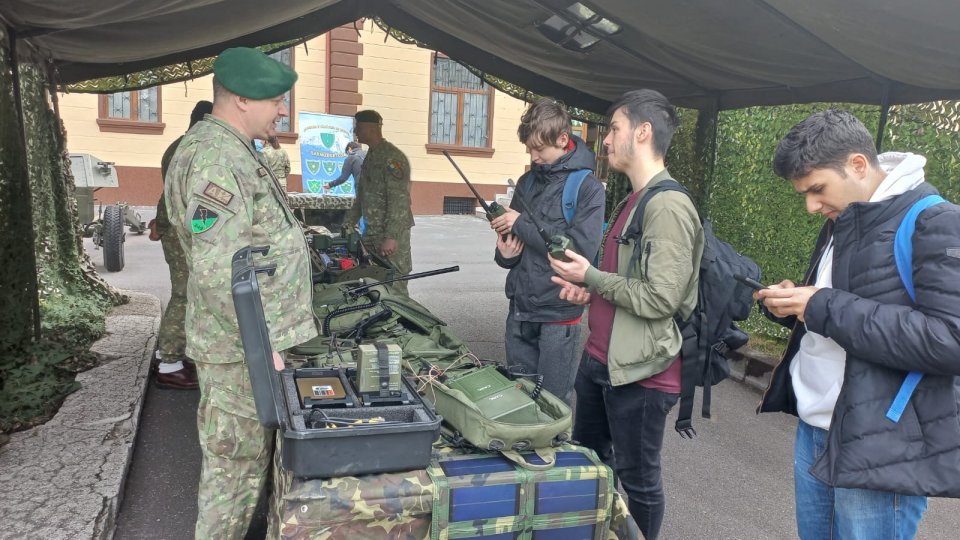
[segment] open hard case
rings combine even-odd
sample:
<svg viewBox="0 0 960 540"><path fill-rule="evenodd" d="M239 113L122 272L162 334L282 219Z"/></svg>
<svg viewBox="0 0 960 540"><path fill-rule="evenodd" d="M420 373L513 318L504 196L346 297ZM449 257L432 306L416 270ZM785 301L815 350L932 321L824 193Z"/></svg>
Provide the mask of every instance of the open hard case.
<svg viewBox="0 0 960 540"><path fill-rule="evenodd" d="M280 452L284 469L302 478L326 478L427 468L430 462L432 443L438 438L441 419L421 399L409 381L403 380L401 395L392 401L365 400L352 388L351 377L356 374L349 368L309 368L276 370L257 277L261 272L271 276L277 268L274 264L257 267L253 262L254 254L266 254L270 247L247 247L236 252L232 261L232 293L259 421L265 427L281 432ZM306 313L311 306L303 306Z"/></svg>

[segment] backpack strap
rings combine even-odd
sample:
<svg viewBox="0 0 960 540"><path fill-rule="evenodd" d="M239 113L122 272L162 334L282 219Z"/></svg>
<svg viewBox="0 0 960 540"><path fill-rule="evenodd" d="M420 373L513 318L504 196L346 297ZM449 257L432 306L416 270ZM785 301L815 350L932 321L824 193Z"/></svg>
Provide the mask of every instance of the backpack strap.
<svg viewBox="0 0 960 540"><path fill-rule="evenodd" d="M896 231L894 242L894 253L896 266L902 282L912 301L916 301L913 280L912 254L913 252L912 239L916 226L916 221L920 213L931 206L946 202L944 198L938 195L928 195L914 203L904 216ZM902 415L909 400L923 376L921 372L910 371L905 379L885 416L896 424Z"/></svg>
<svg viewBox="0 0 960 540"><path fill-rule="evenodd" d="M568 174L565 183L562 196L562 210L567 225L571 224L575 215L578 197L580 188L584 180L592 171L589 169L579 169Z"/></svg>
<svg viewBox="0 0 960 540"><path fill-rule="evenodd" d="M631 240L636 241L630 263L627 268L631 268L638 263L641 253L640 239L642 236L642 226L645 209L650 200L658 193L662 191L680 191L690 196L689 192L680 184L671 178L667 178L648 188L646 192L637 204L632 220L623 233L616 239L618 243L626 243Z"/></svg>

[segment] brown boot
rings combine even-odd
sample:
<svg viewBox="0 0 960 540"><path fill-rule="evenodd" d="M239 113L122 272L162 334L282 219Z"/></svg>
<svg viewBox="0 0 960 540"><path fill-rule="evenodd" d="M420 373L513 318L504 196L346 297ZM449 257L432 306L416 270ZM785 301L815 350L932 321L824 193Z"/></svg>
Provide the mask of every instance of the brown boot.
<svg viewBox="0 0 960 540"><path fill-rule="evenodd" d="M186 390L194 390L199 388L195 367L191 364L184 363L184 368L174 372L168 373L163 373L157 372L155 376L155 383L159 388Z"/></svg>

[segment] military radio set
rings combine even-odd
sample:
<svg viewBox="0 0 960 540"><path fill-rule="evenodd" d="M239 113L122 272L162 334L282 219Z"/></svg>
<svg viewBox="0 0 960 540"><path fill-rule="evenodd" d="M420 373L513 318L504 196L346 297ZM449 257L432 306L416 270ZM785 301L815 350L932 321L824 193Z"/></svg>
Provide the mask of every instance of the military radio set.
<svg viewBox="0 0 960 540"><path fill-rule="evenodd" d="M508 185L515 188L513 197L517 200L524 214L528 216L539 234L545 243L547 251L553 258L566 262L571 262L570 258L566 256L565 250L569 249L575 252L579 253L578 249L575 245L574 241L565 235L559 234L551 235L547 233L536 218L533 212L517 188L512 179L508 179Z"/></svg>
<svg viewBox="0 0 960 540"><path fill-rule="evenodd" d="M414 387L401 373L401 350L398 345L385 341L362 343L353 350L354 366L276 369L258 282L257 274L273 275L277 264L257 265L253 259L256 254L266 255L270 247L248 247L238 251L232 258L232 295L259 422L265 427L278 430L281 435L279 450L284 468L301 477L320 478L389 472L424 468L429 464L433 441L438 437L441 419L421 398ZM404 448L403 452L384 451L391 448Z"/></svg>
<svg viewBox="0 0 960 540"><path fill-rule="evenodd" d="M487 365L479 369L445 382L449 388L461 391L482 412L484 417L493 420L513 424L536 424L539 420L538 410L535 400L536 396L532 396L521 389L517 383L504 375L494 365Z"/></svg>
<svg viewBox="0 0 960 540"><path fill-rule="evenodd" d="M343 226L339 236L332 236L325 230L307 235L313 269L313 283L330 283L353 280L362 277L371 277L381 281L396 277L397 272L391 263L371 250L365 250L359 231Z"/></svg>

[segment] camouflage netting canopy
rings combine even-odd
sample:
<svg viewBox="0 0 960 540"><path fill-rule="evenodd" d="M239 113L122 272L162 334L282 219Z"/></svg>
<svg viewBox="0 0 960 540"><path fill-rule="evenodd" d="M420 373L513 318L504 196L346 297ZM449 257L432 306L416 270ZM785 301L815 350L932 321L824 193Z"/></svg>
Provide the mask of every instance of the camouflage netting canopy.
<svg viewBox="0 0 960 540"><path fill-rule="evenodd" d="M4 263L0 268L0 432L23 428L44 420L55 411L63 397L77 388L74 373L91 366L94 360L88 351L90 343L104 332L104 315L112 303L121 301L121 297L101 280L83 251L62 125L48 105L46 72L37 62L21 61L18 71L19 87L15 89L10 52L4 30L0 29L0 113L0 232L0 258ZM19 93L23 122L15 98Z"/></svg>

